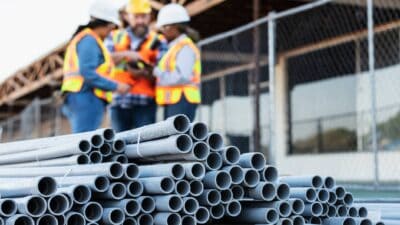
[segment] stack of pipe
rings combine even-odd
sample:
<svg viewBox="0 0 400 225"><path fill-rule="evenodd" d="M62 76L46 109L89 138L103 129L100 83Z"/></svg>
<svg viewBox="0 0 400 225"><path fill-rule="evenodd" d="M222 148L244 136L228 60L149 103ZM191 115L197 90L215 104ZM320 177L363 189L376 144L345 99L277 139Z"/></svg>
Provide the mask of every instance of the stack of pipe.
<svg viewBox="0 0 400 225"><path fill-rule="evenodd" d="M134 225L191 225L211 223L216 224L268 224L291 225L317 224L332 225L368 225L373 223L367 217L367 208L352 206L354 197L341 186L337 186L333 178L317 176L291 176L279 177L277 169L266 164L265 156L260 153L241 153L237 147L224 145L223 138L218 133L210 132L204 123L190 123L185 115L178 115L161 122L116 134L112 129L101 129L91 132L0 144L0 224L45 225L115 224Z"/></svg>

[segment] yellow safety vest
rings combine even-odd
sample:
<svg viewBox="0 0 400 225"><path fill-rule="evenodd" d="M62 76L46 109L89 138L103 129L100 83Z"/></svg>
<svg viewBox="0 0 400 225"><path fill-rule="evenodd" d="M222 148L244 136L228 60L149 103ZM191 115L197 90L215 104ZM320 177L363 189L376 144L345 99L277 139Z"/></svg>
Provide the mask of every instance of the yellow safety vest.
<svg viewBox="0 0 400 225"><path fill-rule="evenodd" d="M201 103L200 85L201 73L201 64L200 51L192 41L190 38L186 37L170 48L167 52L161 59L158 65L159 69L164 72L172 72L176 70L176 59L179 52L184 46L188 46L193 49L196 55L196 60L192 71L191 83L189 84L173 86L163 86L157 85L156 90L156 100L157 104L162 105L176 104L181 98L183 94L186 97L187 101L194 104L198 104Z"/></svg>
<svg viewBox="0 0 400 225"><path fill-rule="evenodd" d="M75 93L80 91L83 85L84 81L84 77L80 74L78 54L77 53L77 45L85 36L89 35L93 37L97 42L102 51L104 58L104 63L98 66L96 70L97 73L106 78L110 78L113 71L114 66L110 55L108 51L105 47L101 39L90 29L86 28L75 36L67 47L64 60L63 71L64 75L61 90L63 92L73 92ZM99 98L104 100L109 103L112 99L112 92L94 88L94 94Z"/></svg>

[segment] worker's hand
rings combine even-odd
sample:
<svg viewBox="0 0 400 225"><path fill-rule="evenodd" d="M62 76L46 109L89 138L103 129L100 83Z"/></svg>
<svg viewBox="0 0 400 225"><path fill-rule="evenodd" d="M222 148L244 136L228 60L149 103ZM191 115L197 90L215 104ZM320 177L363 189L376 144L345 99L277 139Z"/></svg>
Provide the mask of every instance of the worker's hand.
<svg viewBox="0 0 400 225"><path fill-rule="evenodd" d="M138 52L134 51L125 51L120 53L131 62L134 61L138 61L142 59L142 58Z"/></svg>
<svg viewBox="0 0 400 225"><path fill-rule="evenodd" d="M129 92L131 88L131 86L127 84L123 83L118 83L116 91L117 93L124 94Z"/></svg>

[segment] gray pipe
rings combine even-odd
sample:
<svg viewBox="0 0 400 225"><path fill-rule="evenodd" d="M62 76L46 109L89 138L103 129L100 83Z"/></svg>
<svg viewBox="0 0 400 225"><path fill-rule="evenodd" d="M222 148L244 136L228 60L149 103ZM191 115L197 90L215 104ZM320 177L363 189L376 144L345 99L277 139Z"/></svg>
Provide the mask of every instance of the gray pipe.
<svg viewBox="0 0 400 225"><path fill-rule="evenodd" d="M77 225L77 224L81 225L85 225L86 223L85 219L82 214L75 212L68 212L65 217L65 225Z"/></svg>
<svg viewBox="0 0 400 225"><path fill-rule="evenodd" d="M71 185L71 186L60 188L57 189L57 193L64 193L68 195L74 201L70 203L73 204L74 202L78 204L85 204L89 202L92 196L92 192L88 186L84 185Z"/></svg>
<svg viewBox="0 0 400 225"><path fill-rule="evenodd" d="M17 214L5 219L5 224L8 225L33 225L35 224L33 219L30 217L26 215L21 214Z"/></svg>
<svg viewBox="0 0 400 225"><path fill-rule="evenodd" d="M317 197L318 201L322 202L323 203L327 203L329 199L329 192L327 190L323 189L317 189Z"/></svg>
<svg viewBox="0 0 400 225"><path fill-rule="evenodd" d="M297 215L293 216L290 217L293 223L293 225L305 225L305 221L304 217Z"/></svg>
<svg viewBox="0 0 400 225"><path fill-rule="evenodd" d="M42 216L36 220L36 225L58 225L58 221L56 217L54 215L48 214L46 214ZM60 225L62 225L61 223Z"/></svg>
<svg viewBox="0 0 400 225"><path fill-rule="evenodd" d="M336 193L332 191L331 192L330 190L329 195L328 203L332 205L336 203L337 199Z"/></svg>
<svg viewBox="0 0 400 225"><path fill-rule="evenodd" d="M290 188L290 193L289 197L291 198L295 198L302 199L303 201L311 203L317 200L317 194L315 189L313 188L307 188L303 187L305 188Z"/></svg>
<svg viewBox="0 0 400 225"><path fill-rule="evenodd" d="M124 172L123 179L126 180L130 181L134 180L138 178L140 173L139 172L139 168L136 164L132 163L128 163L130 164L123 164L122 166L124 170Z"/></svg>
<svg viewBox="0 0 400 225"><path fill-rule="evenodd" d="M156 213L154 216L154 225L181 225L182 220L180 215L176 213L160 212L161 213Z"/></svg>
<svg viewBox="0 0 400 225"><path fill-rule="evenodd" d="M381 221L379 221L374 224L376 225L385 225L385 223ZM389 225L391 224L386 224Z"/></svg>
<svg viewBox="0 0 400 225"><path fill-rule="evenodd" d="M153 198L155 201L156 211L161 212L179 212L183 207L183 200L177 195L162 195L158 196L153 196Z"/></svg>
<svg viewBox="0 0 400 225"><path fill-rule="evenodd" d="M126 217L123 223L121 224L124 225L137 225L137 222L135 218L130 217Z"/></svg>
<svg viewBox="0 0 400 225"><path fill-rule="evenodd" d="M61 194L56 194L54 195L53 195L47 199L47 207L49 212L54 215L61 215L67 212L70 208L69 204L69 200L65 195Z"/></svg>
<svg viewBox="0 0 400 225"><path fill-rule="evenodd" d="M127 145L126 147L125 154L131 159L139 159L143 158L145 159L149 157L156 157L160 155L178 154L189 153L191 149L193 144L192 139L188 135L184 134L179 134L162 139L136 144ZM164 146L161 149L160 146Z"/></svg>
<svg viewBox="0 0 400 225"><path fill-rule="evenodd" d="M332 205L329 205L328 213L327 216L330 217L335 217L336 215L336 207Z"/></svg>
<svg viewBox="0 0 400 225"><path fill-rule="evenodd" d="M231 190L232 189L227 189L225 190L221 190L220 192L221 198L221 202L224 204L226 204L233 200L233 194Z"/></svg>
<svg viewBox="0 0 400 225"><path fill-rule="evenodd" d="M264 168L266 164L266 160L264 155L261 153L257 152L254 152L250 153L245 153L240 155L240 158L238 163L241 167L246 168L252 168L258 171L260 171Z"/></svg>
<svg viewBox="0 0 400 225"><path fill-rule="evenodd" d="M353 204L354 200L353 196L350 192L346 192L344 197L343 200L339 200L339 201L343 201L343 203L347 206L351 206Z"/></svg>
<svg viewBox="0 0 400 225"><path fill-rule="evenodd" d="M125 220L125 216L123 211L121 209L117 208L104 208L103 213L101 220L103 223L107 224L111 224L115 225L120 224Z"/></svg>
<svg viewBox="0 0 400 225"><path fill-rule="evenodd" d="M112 183L107 191L103 192L99 192L93 193L93 197L96 199L104 199L119 200L123 199L126 195L127 191L125 186L123 183L119 182L116 182Z"/></svg>
<svg viewBox="0 0 400 225"><path fill-rule="evenodd" d="M293 221L291 219L287 218L283 218L279 219L279 220L277 224L278 225L293 225Z"/></svg>
<svg viewBox="0 0 400 225"><path fill-rule="evenodd" d="M129 182L126 185L127 195L130 197L137 197L143 194L144 190L143 184L140 181L134 180Z"/></svg>
<svg viewBox="0 0 400 225"><path fill-rule="evenodd" d="M347 211L347 216L352 217L358 217L358 209L354 207L349 207Z"/></svg>
<svg viewBox="0 0 400 225"><path fill-rule="evenodd" d="M201 195L197 198L200 204L204 206L214 206L220 204L221 200L221 196L220 192L214 189L205 189Z"/></svg>
<svg viewBox="0 0 400 225"><path fill-rule="evenodd" d="M179 180L184 178L185 174L185 169L182 164L176 163L169 163L167 164L159 164L149 165L139 166L139 172L140 170L139 176L140 178L157 177L161 177L166 176L174 178L175 180Z"/></svg>
<svg viewBox="0 0 400 225"><path fill-rule="evenodd" d="M310 216L310 223L315 224L323 224L323 222L321 218L319 217L312 216L311 218Z"/></svg>
<svg viewBox="0 0 400 225"><path fill-rule="evenodd" d="M291 188L294 187L306 187L321 188L323 185L323 180L321 176L316 175L314 176L289 176L281 177L280 176L279 181L287 183Z"/></svg>
<svg viewBox="0 0 400 225"><path fill-rule="evenodd" d="M226 165L233 165L238 163L240 158L240 151L237 147L233 146L229 146L224 148L217 152L222 156L223 163Z"/></svg>
<svg viewBox="0 0 400 225"><path fill-rule="evenodd" d="M363 206L357 208L358 210L358 215L359 217L366 218L368 215L368 211L366 207L361 207Z"/></svg>
<svg viewBox="0 0 400 225"><path fill-rule="evenodd" d="M244 207L238 217L235 218L235 221L240 222L246 223L265 224L275 224L279 219L279 215L276 209L272 208L248 208Z"/></svg>
<svg viewBox="0 0 400 225"><path fill-rule="evenodd" d="M188 215L194 215L197 211L200 206L198 200L192 197L186 197L184 198L183 199L183 212Z"/></svg>
<svg viewBox="0 0 400 225"><path fill-rule="evenodd" d="M209 207L210 216L212 219L216 219L217 220L223 218L223 217L225 213L225 209L224 205L220 204L218 205L217 205Z"/></svg>
<svg viewBox="0 0 400 225"><path fill-rule="evenodd" d="M112 152L118 154L123 154L125 151L126 146L125 142L121 139L119 139L115 140L112 144Z"/></svg>
<svg viewBox="0 0 400 225"><path fill-rule="evenodd" d="M200 180L205 176L206 170L203 164L198 162L195 162L191 163L182 163L181 165L183 166L185 175L185 178L191 180Z"/></svg>
<svg viewBox="0 0 400 225"><path fill-rule="evenodd" d="M219 151L223 147L224 143L223 139L221 135L217 133L212 132L210 133L209 133L205 141L209 146L211 151Z"/></svg>
<svg viewBox="0 0 400 225"><path fill-rule="evenodd" d="M140 142L157 139L173 135L178 134L186 133L189 129L190 125L190 120L185 115L181 114L171 117L170 117L163 121L156 123L148 125L132 130L125 131L120 133L116 134L116 138L123 139L128 144Z"/></svg>
<svg viewBox="0 0 400 225"><path fill-rule="evenodd" d="M240 202L236 200L233 200L226 204L225 209L226 214L231 217L236 217L240 214L242 209L241 204Z"/></svg>
<svg viewBox="0 0 400 225"><path fill-rule="evenodd" d="M103 206L96 202L88 202L80 208L80 211L87 221L91 222L95 222L99 221L102 217L103 211Z"/></svg>
<svg viewBox="0 0 400 225"><path fill-rule="evenodd" d="M34 195L33 195L25 197L13 199L17 203L18 212L24 214L25 214L31 217L39 217L43 215L46 212L47 208L47 204L46 200L42 197Z"/></svg>
<svg viewBox="0 0 400 225"><path fill-rule="evenodd" d="M380 223L383 223L385 225L398 225L398 220L383 220L381 221L380 221L376 224Z"/></svg>
<svg viewBox="0 0 400 225"><path fill-rule="evenodd" d="M336 208L336 216L341 217L345 217L347 214L347 210L346 206L342 205L338 206Z"/></svg>
<svg viewBox="0 0 400 225"><path fill-rule="evenodd" d="M190 194L191 196L195 196L195 197L200 195L203 191L204 190L204 186L202 182L198 180L192 180L192 182L191 180L189 184L190 186Z"/></svg>
<svg viewBox="0 0 400 225"><path fill-rule="evenodd" d="M204 163L205 166L207 170L219 170L221 168L223 164L221 155L216 152L211 152L208 156Z"/></svg>
<svg viewBox="0 0 400 225"><path fill-rule="evenodd" d="M194 122L190 124L190 127L187 133L195 140L198 141L202 141L206 139L208 135L208 128L206 124L201 122Z"/></svg>
<svg viewBox="0 0 400 225"><path fill-rule="evenodd" d="M197 224L196 221L195 217L193 216L188 215L184 215L183 217L182 215L182 225L195 225Z"/></svg>
<svg viewBox="0 0 400 225"><path fill-rule="evenodd" d="M265 202L261 203L262 207L271 208L272 208L276 209L280 216L283 217L287 217L292 213L291 204L287 201L273 201L271 202ZM246 202L248 203L246 204L250 204L250 208L254 203Z"/></svg>
<svg viewBox="0 0 400 225"><path fill-rule="evenodd" d="M90 162L95 164L97 163L101 163L103 161L103 157L101 153L97 151L93 151L89 153Z"/></svg>
<svg viewBox="0 0 400 225"><path fill-rule="evenodd" d="M323 211L323 207L321 203L317 202L312 202L314 203L309 203L305 204L304 213L303 211L302 216L313 216L318 217L322 215Z"/></svg>
<svg viewBox="0 0 400 225"><path fill-rule="evenodd" d="M239 185L232 185L231 190L233 194L233 198L236 200L240 200L244 198L245 192L243 187Z"/></svg>
<svg viewBox="0 0 400 225"><path fill-rule="evenodd" d="M231 166L226 166L221 169L229 173L232 179L232 184L239 184L243 182L244 178L244 173L241 167L236 165L229 165Z"/></svg>
<svg viewBox="0 0 400 225"><path fill-rule="evenodd" d="M152 216L148 214L142 214L137 217L137 221L138 225L152 225L154 224L154 220Z"/></svg>
<svg viewBox="0 0 400 225"><path fill-rule="evenodd" d="M112 179L120 179L123 175L123 169L121 163L104 163L100 164L93 164L74 166L47 167L20 168L17 170L11 170L8 168L0 168L0 177L30 177L47 175L48 176L72 176L95 175L103 175L107 176Z"/></svg>
<svg viewBox="0 0 400 225"><path fill-rule="evenodd" d="M289 186L285 183L279 183L276 188L276 199L279 200L287 200L290 198L295 198L297 197L292 197L290 196L291 192L291 190Z"/></svg>
<svg viewBox="0 0 400 225"><path fill-rule="evenodd" d="M323 220L323 224L326 225L356 225L356 223L354 219L353 218L343 217L335 217L331 218L327 218Z"/></svg>
<svg viewBox="0 0 400 225"><path fill-rule="evenodd" d="M210 152L209 146L204 142L195 142L193 145L191 150L187 153L181 154L182 153L177 154L165 155L157 156L149 158L144 158L140 160L149 161L157 161L155 162L164 161L175 161L179 160L192 161L202 161L206 160Z"/></svg>
<svg viewBox="0 0 400 225"><path fill-rule="evenodd" d="M184 197L190 194L190 185L188 181L184 180L180 180L176 182L175 185L174 193L180 195L178 196Z"/></svg>
<svg viewBox="0 0 400 225"><path fill-rule="evenodd" d="M58 190L59 190L58 188L57 193L65 196L68 200L68 207L69 205L68 211L72 210L74 206L74 199L72 195L69 195L65 193L59 193Z"/></svg>
<svg viewBox="0 0 400 225"><path fill-rule="evenodd" d="M342 186L335 186L332 190L334 193L335 191L338 200L343 200L344 197L346 192L345 188Z"/></svg>
<svg viewBox="0 0 400 225"><path fill-rule="evenodd" d="M17 212L17 204L14 200L10 199L0 199L0 216L6 217L10 217L16 214Z"/></svg>
<svg viewBox="0 0 400 225"><path fill-rule="evenodd" d="M36 167L57 166L79 165L88 164L90 163L89 157L85 154L77 154L79 155L75 155L67 157L63 157L59 158L40 161L37 161L22 163L11 164L1 165L0 168L9 167L7 168L11 168Z"/></svg>
<svg viewBox="0 0 400 225"><path fill-rule="evenodd" d="M293 214L297 215L301 215L304 211L305 207L304 201L300 200L302 199L297 199L295 198L293 199L289 199L288 202L290 203Z"/></svg>
<svg viewBox="0 0 400 225"><path fill-rule="evenodd" d="M203 224L207 223L210 218L210 214L207 208L206 208L202 206L201 205L195 214L195 217L198 224Z"/></svg>
<svg viewBox="0 0 400 225"><path fill-rule="evenodd" d="M98 150L103 156L104 157L110 156L112 152L112 147L110 143L104 143Z"/></svg>
<svg viewBox="0 0 400 225"><path fill-rule="evenodd" d="M20 197L30 195L40 195L44 197L48 197L56 192L57 184L53 178L45 176L40 177L24 178L0 178L0 194L2 198L13 197ZM16 171L14 170L7 169L11 171Z"/></svg>
<svg viewBox="0 0 400 225"><path fill-rule="evenodd" d="M272 201L276 196L276 189L274 184L270 182L261 182L254 187L255 188L250 188L245 191L245 196L257 200Z"/></svg>
<svg viewBox="0 0 400 225"><path fill-rule="evenodd" d="M95 175L91 176L82 176L62 177L54 177L54 178L59 186L68 186L75 185L79 184L86 185L94 191L99 192L104 192L109 189L110 184L110 180L105 176L102 176Z"/></svg>
<svg viewBox="0 0 400 225"><path fill-rule="evenodd" d="M124 164L128 163L129 159L128 158L125 154L115 154L117 155L112 155L105 159L105 161L110 162L117 162L123 164Z"/></svg>
<svg viewBox="0 0 400 225"><path fill-rule="evenodd" d="M276 167L268 165L265 165L264 169L260 171L261 180L264 181L268 182L277 183L278 181L278 172Z"/></svg>
<svg viewBox="0 0 400 225"><path fill-rule="evenodd" d="M58 222L59 225L65 225L65 215L60 215L62 216L56 216L56 218Z"/></svg>
<svg viewBox="0 0 400 225"><path fill-rule="evenodd" d="M320 215L326 217L328 215L329 211L329 205L327 203L323 203L319 202L322 204L323 210L322 215Z"/></svg>
<svg viewBox="0 0 400 225"><path fill-rule="evenodd" d="M357 225L371 225L373 224L371 220L366 218L353 218L355 221Z"/></svg>
<svg viewBox="0 0 400 225"><path fill-rule="evenodd" d="M257 170L249 168L244 168L243 170L242 168L244 175L244 179L242 185L246 187L253 188L257 186L257 185L260 181L260 176Z"/></svg>
<svg viewBox="0 0 400 225"><path fill-rule="evenodd" d="M152 213L155 209L155 201L152 197L148 196L142 196L137 199L137 200L140 205L142 213Z"/></svg>
<svg viewBox="0 0 400 225"><path fill-rule="evenodd" d="M115 200L102 201L101 204L103 207L112 208L121 208L124 212L126 216L131 217L136 216L140 213L141 209L141 207L140 202L136 199L125 199L117 201Z"/></svg>
<svg viewBox="0 0 400 225"><path fill-rule="evenodd" d="M144 189L144 193L151 194L168 194L174 191L175 183L173 179L169 177L150 177L148 178L140 178L139 180L143 185Z"/></svg>
<svg viewBox="0 0 400 225"><path fill-rule="evenodd" d="M323 178L323 187L329 190L335 187L336 186L336 182L334 178L330 176L326 176L324 177Z"/></svg>
<svg viewBox="0 0 400 225"><path fill-rule="evenodd" d="M207 172L202 181L203 181L205 187L208 188L215 188L219 190L224 190L229 188L232 183L232 181L230 175L225 171L209 171L211 172Z"/></svg>

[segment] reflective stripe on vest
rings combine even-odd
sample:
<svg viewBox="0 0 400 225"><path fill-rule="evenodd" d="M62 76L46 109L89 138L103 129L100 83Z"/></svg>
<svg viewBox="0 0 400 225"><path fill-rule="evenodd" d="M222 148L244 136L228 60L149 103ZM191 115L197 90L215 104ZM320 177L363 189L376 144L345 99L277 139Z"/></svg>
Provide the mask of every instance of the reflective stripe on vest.
<svg viewBox="0 0 400 225"><path fill-rule="evenodd" d="M65 56L64 61L63 69L64 75L63 81L61 89L62 92L78 92L81 90L84 83L84 77L80 74L78 54L77 53L77 45L79 41L87 35L89 35L96 39L97 42L102 51L104 59L104 63L98 66L96 70L97 73L106 78L110 78L113 70L113 65L111 57L100 38L90 29L86 28L75 36L67 47ZM106 91L99 89L95 88L94 93L97 97L106 101L107 102L111 102L112 98L112 92Z"/></svg>
<svg viewBox="0 0 400 225"><path fill-rule="evenodd" d="M158 65L158 67L161 71L165 71L172 72L176 70L176 58L178 53L184 46L188 46L192 48L196 55L196 60L193 69L191 80L191 84L175 86L156 86L156 102L161 105L175 104L180 101L183 93L189 103L198 104L201 102L200 86L201 68L201 63L200 52L191 39L187 37L183 39L175 45L170 48L167 53L163 56Z"/></svg>

